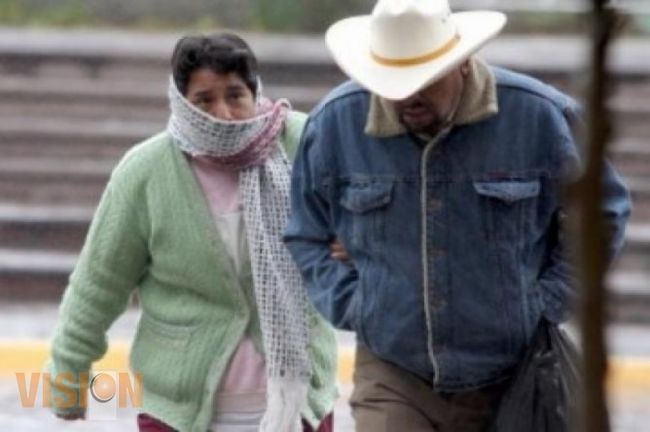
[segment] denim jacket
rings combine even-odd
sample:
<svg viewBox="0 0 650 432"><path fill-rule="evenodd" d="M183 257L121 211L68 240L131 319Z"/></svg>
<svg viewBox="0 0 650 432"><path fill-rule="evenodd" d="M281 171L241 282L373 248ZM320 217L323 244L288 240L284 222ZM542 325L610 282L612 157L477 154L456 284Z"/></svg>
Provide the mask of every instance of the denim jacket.
<svg viewBox="0 0 650 432"><path fill-rule="evenodd" d="M368 92L350 81L335 89L310 115L295 162L291 197L292 215L284 238L304 277L309 296L319 311L338 328L355 331L359 342L381 358L423 378L440 391L457 391L484 386L500 380L515 365L542 315L556 323L566 319L572 289L570 268L563 256L563 238L560 229L562 184L579 169L579 152L570 127L577 114L576 104L568 96L530 77L494 67L498 112L478 121L453 127L445 136L422 147L407 133L384 137L371 136L363 131L372 98ZM606 163L603 213L610 232L611 256L621 247L624 228L630 213L629 193L612 166ZM334 236L342 241L352 260L348 264L331 259L328 244Z"/></svg>

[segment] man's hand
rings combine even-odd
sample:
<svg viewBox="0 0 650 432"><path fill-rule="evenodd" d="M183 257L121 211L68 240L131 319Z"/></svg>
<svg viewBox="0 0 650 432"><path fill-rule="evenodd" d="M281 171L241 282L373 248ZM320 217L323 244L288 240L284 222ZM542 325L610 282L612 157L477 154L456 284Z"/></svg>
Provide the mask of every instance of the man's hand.
<svg viewBox="0 0 650 432"><path fill-rule="evenodd" d="M330 254L332 258L341 261L345 263L350 263L350 258L347 251L343 245L339 240L335 238L329 246Z"/></svg>

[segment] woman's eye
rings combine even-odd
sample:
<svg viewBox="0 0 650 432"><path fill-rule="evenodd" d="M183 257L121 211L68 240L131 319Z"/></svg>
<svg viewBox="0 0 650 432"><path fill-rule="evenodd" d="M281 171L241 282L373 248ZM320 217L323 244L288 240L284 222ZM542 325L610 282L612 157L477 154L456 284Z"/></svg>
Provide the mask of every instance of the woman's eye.
<svg viewBox="0 0 650 432"><path fill-rule="evenodd" d="M206 98L199 98L201 99L197 99L194 101L194 105L203 110L207 110L210 104L210 100L209 100Z"/></svg>

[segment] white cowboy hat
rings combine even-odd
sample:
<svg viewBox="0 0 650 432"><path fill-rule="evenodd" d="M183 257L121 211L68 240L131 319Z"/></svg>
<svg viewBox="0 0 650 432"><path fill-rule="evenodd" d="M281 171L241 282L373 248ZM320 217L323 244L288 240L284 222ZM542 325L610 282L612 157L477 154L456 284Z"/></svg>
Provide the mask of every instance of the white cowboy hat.
<svg viewBox="0 0 650 432"><path fill-rule="evenodd" d="M386 99L399 100L407 98L452 70L499 32L505 24L506 18L503 13L488 11L478 11L451 13L448 0L378 0L372 15L358 16L341 20L331 26L326 33L326 43L339 67L351 78L370 91Z"/></svg>

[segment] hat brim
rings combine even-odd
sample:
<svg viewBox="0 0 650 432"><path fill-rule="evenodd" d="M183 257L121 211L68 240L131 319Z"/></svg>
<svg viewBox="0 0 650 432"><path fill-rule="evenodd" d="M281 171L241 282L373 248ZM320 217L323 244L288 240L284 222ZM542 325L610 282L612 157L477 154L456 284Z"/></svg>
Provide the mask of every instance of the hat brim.
<svg viewBox="0 0 650 432"><path fill-rule="evenodd" d="M406 66L389 66L378 63L372 58L369 46L370 30L370 16L361 16L344 19L331 26L326 33L326 43L337 64L349 77L373 93L390 100L401 100L409 97L430 83L445 75L479 49L489 40L498 34L505 24L506 18L503 13L490 11L472 11L451 14L457 26L459 41L452 49L440 57L422 64Z"/></svg>

